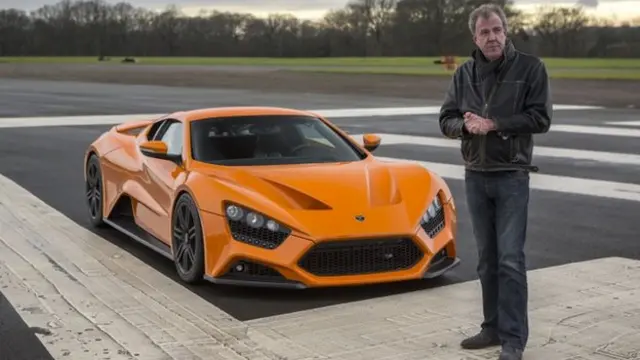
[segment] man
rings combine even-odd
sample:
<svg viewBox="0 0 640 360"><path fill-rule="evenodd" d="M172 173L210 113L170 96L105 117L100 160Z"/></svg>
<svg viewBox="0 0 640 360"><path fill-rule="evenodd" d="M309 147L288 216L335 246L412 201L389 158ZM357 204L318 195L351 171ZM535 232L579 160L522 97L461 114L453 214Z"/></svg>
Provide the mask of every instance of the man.
<svg viewBox="0 0 640 360"><path fill-rule="evenodd" d="M528 339L528 291L524 250L527 225L529 190L529 171L537 171L536 167L531 165L533 144L532 134L548 132L551 123L552 109L547 71L544 65L538 58L518 51L507 37L507 21L504 11L495 4L484 4L470 14L469 25L476 47L470 59L456 70L441 109L439 121L441 131L447 137L462 140L461 151L465 166L465 184L467 201L479 255L478 274L481 281L484 319L478 334L462 341L461 346L467 349L477 349L495 345L503 345L499 360L520 360Z"/></svg>

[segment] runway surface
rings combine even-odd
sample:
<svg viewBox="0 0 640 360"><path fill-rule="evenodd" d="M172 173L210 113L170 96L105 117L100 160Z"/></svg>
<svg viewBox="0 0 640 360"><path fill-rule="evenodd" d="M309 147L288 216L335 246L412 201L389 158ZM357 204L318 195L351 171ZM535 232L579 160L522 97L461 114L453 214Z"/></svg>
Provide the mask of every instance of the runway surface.
<svg viewBox="0 0 640 360"><path fill-rule="evenodd" d="M533 175L527 250L529 269L538 269L579 261L614 256L640 259L640 247L636 241L640 230L640 134L640 111L627 110L588 109L556 111L551 132L537 137L535 162L541 173ZM424 114L397 116L339 116L333 121L354 135L370 132L382 134L382 145L374 154L381 157L425 162L441 170L456 198L460 214L458 246L462 264L444 278L433 281L344 289L328 289L299 292L214 286L185 287L238 320L251 320L335 304L414 291L476 279L476 250L468 218L462 182L459 176L462 164L457 142L444 142L438 128L436 115L426 110ZM237 91L124 86L33 81L10 81L0 85L0 117L18 117L160 113L196 107L255 104L296 107L306 109L349 109L369 107L408 107L438 105L398 99L347 98L343 96L289 95L269 95L248 91ZM4 127L0 118L0 172L82 226L88 227L83 195L82 159L87 145L111 125L94 125L18 127ZM177 282L173 264L114 231L103 231L98 234ZM0 319L10 318L11 308L4 301L0 305Z"/></svg>

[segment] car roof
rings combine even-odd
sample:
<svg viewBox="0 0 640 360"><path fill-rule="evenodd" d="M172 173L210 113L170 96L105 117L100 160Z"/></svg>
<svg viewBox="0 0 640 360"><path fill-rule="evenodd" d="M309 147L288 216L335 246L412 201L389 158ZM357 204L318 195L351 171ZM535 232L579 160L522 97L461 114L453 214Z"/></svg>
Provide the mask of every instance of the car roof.
<svg viewBox="0 0 640 360"><path fill-rule="evenodd" d="M168 116L169 117L180 118L187 122L191 122L218 117L223 117L227 118L231 117L252 116L288 115L299 116L307 116L318 117L318 115L308 111L294 109L281 107L255 106L234 106L232 107L217 107L197 109L177 112Z"/></svg>

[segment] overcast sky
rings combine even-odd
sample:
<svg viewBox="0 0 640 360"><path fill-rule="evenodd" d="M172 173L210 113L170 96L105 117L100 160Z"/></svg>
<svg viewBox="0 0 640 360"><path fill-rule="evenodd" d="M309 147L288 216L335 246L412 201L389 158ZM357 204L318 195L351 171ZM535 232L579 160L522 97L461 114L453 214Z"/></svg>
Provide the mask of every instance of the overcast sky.
<svg viewBox="0 0 640 360"><path fill-rule="evenodd" d="M251 9L256 11L261 15L271 12L286 12L293 13L298 16L307 18L320 16L330 9L344 7L348 0L218 0L214 1L208 0L123 0L136 6L155 9L161 9L170 4L175 4L189 12L195 12L202 8L213 8L224 11L232 11L247 12ZM547 4L556 3L565 5L575 3L579 1L587 5L600 4L598 10L607 16L616 15L623 18L630 13L640 14L640 0L515 0L516 4L528 7L534 4ZM29 10L35 9L47 4L56 4L57 0L0 0L0 8L19 8ZM116 3L120 0L105 0L111 3Z"/></svg>

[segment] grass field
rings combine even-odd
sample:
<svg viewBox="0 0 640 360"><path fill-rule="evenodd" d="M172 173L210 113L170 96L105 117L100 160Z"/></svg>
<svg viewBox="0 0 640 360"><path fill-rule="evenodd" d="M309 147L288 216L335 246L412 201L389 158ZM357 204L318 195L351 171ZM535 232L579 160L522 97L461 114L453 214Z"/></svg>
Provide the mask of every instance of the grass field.
<svg viewBox="0 0 640 360"><path fill-rule="evenodd" d="M245 66L267 66L284 67L288 70L312 72L381 74L404 75L450 75L451 71L444 69L443 65L433 64L437 57L373 57L363 58L359 57L339 58L283 58L187 57L139 57L136 64L121 64L122 57L114 57L109 61L99 62L96 57L0 57L0 63L17 63L88 64L92 63L109 64L115 66L172 65L201 65L218 66L222 65ZM571 59L565 58L543 58L552 78L599 79L617 79L640 80L640 59L618 59L584 58ZM458 57L458 64L466 59Z"/></svg>

